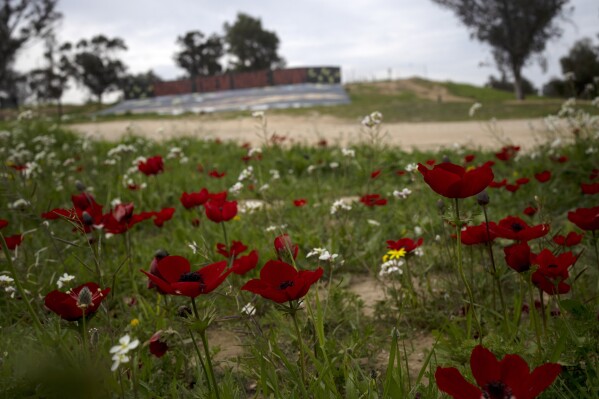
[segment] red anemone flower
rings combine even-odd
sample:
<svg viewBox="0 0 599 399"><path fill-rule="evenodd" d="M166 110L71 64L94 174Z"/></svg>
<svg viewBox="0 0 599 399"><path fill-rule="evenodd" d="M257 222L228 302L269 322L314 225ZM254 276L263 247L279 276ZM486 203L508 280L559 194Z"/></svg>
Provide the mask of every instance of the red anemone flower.
<svg viewBox="0 0 599 399"><path fill-rule="evenodd" d="M133 202L126 204L117 204L112 211L103 216L103 221L104 229L107 233L114 234L121 234L126 232L136 224L155 216L155 212L143 212L139 214L133 214L134 206Z"/></svg>
<svg viewBox="0 0 599 399"><path fill-rule="evenodd" d="M497 181L492 181L490 182L489 187L494 188L499 188L504 187L507 183L507 179L504 178L503 180L496 182Z"/></svg>
<svg viewBox="0 0 599 399"><path fill-rule="evenodd" d="M209 200L209 194L208 189L204 188L198 192L186 193L188 192L183 192L180 199L181 204L187 209L203 205Z"/></svg>
<svg viewBox="0 0 599 399"><path fill-rule="evenodd" d="M404 249L408 255L417 248L421 246L423 242L423 238L420 238L416 241L409 238L403 238L396 241L390 240L386 241L388 250L399 250Z"/></svg>
<svg viewBox="0 0 599 399"><path fill-rule="evenodd" d="M49 220L53 220L63 218L76 222L80 226L82 226L85 232L89 233L93 225L97 226L102 224L103 218L102 210L103 206L97 203L91 193L83 192L79 194L70 196L74 208L68 209L56 208L48 212L41 214L42 218Z"/></svg>
<svg viewBox="0 0 599 399"><path fill-rule="evenodd" d="M491 167L487 166L483 166L466 171L464 167L447 162L433 166L432 170L421 164L418 165L418 169L423 176L426 183L437 193L448 198L465 198L473 196L484 190L492 181L494 176Z"/></svg>
<svg viewBox="0 0 599 399"><path fill-rule="evenodd" d="M380 194L366 194L360 198L360 202L369 207L379 206L383 206L387 204L387 199L383 198Z"/></svg>
<svg viewBox="0 0 599 399"><path fill-rule="evenodd" d="M539 288L550 295L563 294L570 292L570 285L564 282L569 276L568 268L576 262L577 258L570 252L565 252L556 257L549 249L544 249L534 258L533 263L539 266L532 276L532 282Z"/></svg>
<svg viewBox="0 0 599 399"><path fill-rule="evenodd" d="M298 271L292 266L284 262L275 260L268 261L260 272L260 279L253 279L247 282L241 289L249 291L278 303L282 303L300 299L307 294L312 284L319 280L323 273L323 269L320 267L314 271L302 270L304 271Z"/></svg>
<svg viewBox="0 0 599 399"><path fill-rule="evenodd" d="M210 264L192 273L189 261L185 258L180 256L167 256L160 260L156 265L157 275L152 274L142 270L158 288L168 295L179 295L194 298L202 294L208 294L218 287L226 278L230 274L231 270L226 270L227 266L227 262L223 261Z"/></svg>
<svg viewBox="0 0 599 399"><path fill-rule="evenodd" d="M156 252L152 261L150 265L150 269L149 273L162 279L162 277L159 272L157 266L159 261L170 255L167 251L161 249ZM153 288L157 288L158 292L162 294L166 293L163 291L152 282L152 280L148 280L147 288L149 289Z"/></svg>
<svg viewBox="0 0 599 399"><path fill-rule="evenodd" d="M517 153L520 149L520 147L511 145L509 146L502 147L501 151L495 154L496 158L502 161L507 161L513 158Z"/></svg>
<svg viewBox="0 0 599 399"><path fill-rule="evenodd" d="M212 221L216 223L219 223L231 220L236 216L238 210L236 201L226 201L226 191L224 196L221 196L219 192L218 196L212 195L210 200L204 204L206 216Z"/></svg>
<svg viewBox="0 0 599 399"><path fill-rule="evenodd" d="M520 185L524 185L529 183L530 181L530 179L525 177L523 177L516 180L516 184Z"/></svg>
<svg viewBox="0 0 599 399"><path fill-rule="evenodd" d="M226 258L236 258L240 254L246 251L248 247L240 241L233 240L229 248L225 244L221 243L217 243L217 252Z"/></svg>
<svg viewBox="0 0 599 399"><path fill-rule="evenodd" d="M4 237L6 244L9 250L15 250L17 246L21 245L23 239L23 235L21 234L15 234L17 235L7 236L9 237Z"/></svg>
<svg viewBox="0 0 599 399"><path fill-rule="evenodd" d="M534 207L530 206L526 208L525 208L523 212L526 215L530 217L532 217L537 213L538 209Z"/></svg>
<svg viewBox="0 0 599 399"><path fill-rule="evenodd" d="M464 161L465 163L469 163L473 161L474 160L476 156L473 154L469 154L464 156Z"/></svg>
<svg viewBox="0 0 599 399"><path fill-rule="evenodd" d="M470 359L471 370L478 387L465 379L455 367L448 368L438 367L435 373L435 378L438 388L455 399L479 399L483 398L500 399L506 398L529 399L534 399L554 382L561 371L561 365L554 363L547 363L536 368L531 373L528 364L519 356L515 354L505 355L501 361L497 360L493 353L479 344L473 349Z"/></svg>
<svg viewBox="0 0 599 399"><path fill-rule="evenodd" d="M553 237L553 241L558 245L567 247L571 247L579 244L584 236L584 234L579 234L575 232L570 232L565 236L561 235L557 235Z"/></svg>
<svg viewBox="0 0 599 399"><path fill-rule="evenodd" d="M551 179L551 172L548 170L546 170L539 173L536 173L534 176L537 181L541 183L544 183Z"/></svg>
<svg viewBox="0 0 599 399"><path fill-rule="evenodd" d="M9 224L10 223L6 220L2 219L0 219L0 229L1 229L8 226Z"/></svg>
<svg viewBox="0 0 599 399"><path fill-rule="evenodd" d="M154 212L154 224L159 227L162 227L165 222L171 220L172 217L175 212L175 208L164 208L158 212Z"/></svg>
<svg viewBox="0 0 599 399"><path fill-rule="evenodd" d="M588 183L590 184L582 183L580 185L582 193L587 195L591 195L599 193L599 182L597 183Z"/></svg>
<svg viewBox="0 0 599 399"><path fill-rule="evenodd" d="M297 199L293 201L295 207L301 207L307 204L307 200L302 198L301 199Z"/></svg>
<svg viewBox="0 0 599 399"><path fill-rule="evenodd" d="M376 179L380 175L382 171L379 169L374 171L370 174L371 179Z"/></svg>
<svg viewBox="0 0 599 399"><path fill-rule="evenodd" d="M164 165L162 157L159 155L152 157L148 158L145 162L141 160L138 164L138 170L147 176L156 175L164 171Z"/></svg>
<svg viewBox="0 0 599 399"><path fill-rule="evenodd" d="M578 226L581 230L592 231L599 230L599 206L591 208L579 208L574 211L568 212L568 220Z"/></svg>
<svg viewBox="0 0 599 399"><path fill-rule="evenodd" d="M59 315L62 319L70 321L76 321L82 318L85 313L86 320L93 315L97 310L110 291L110 288L101 289L96 283L89 282L65 292L55 290L47 294L45 298L45 306L50 310Z"/></svg>
<svg viewBox="0 0 599 399"><path fill-rule="evenodd" d="M519 184L506 184L505 187L506 190L513 193L519 190L520 186Z"/></svg>
<svg viewBox="0 0 599 399"><path fill-rule="evenodd" d="M487 224L484 222L479 225L475 226L469 226L461 231L461 240L462 244L467 245L485 244L492 241L496 238L496 223L490 221L487 229Z"/></svg>
<svg viewBox="0 0 599 399"><path fill-rule="evenodd" d="M160 330L151 337L149 341L149 347L150 353L158 358L162 357L168 350L169 348L168 344L165 341L161 340L162 336L162 330Z"/></svg>
<svg viewBox="0 0 599 399"><path fill-rule="evenodd" d="M221 178L225 176L226 174L226 172L219 172L215 169L213 169L213 170L209 172L209 176L215 178Z"/></svg>
<svg viewBox="0 0 599 399"><path fill-rule="evenodd" d="M299 248L297 244L294 244L288 234L283 234L276 237L274 241L274 245L277 256L279 260L288 259L291 257L296 260L298 254Z"/></svg>
<svg viewBox="0 0 599 399"><path fill-rule="evenodd" d="M230 270L235 274L242 275L252 270L257 266L258 262L258 253L256 250L252 250L248 255L242 256L235 259L232 266Z"/></svg>
<svg viewBox="0 0 599 399"><path fill-rule="evenodd" d="M546 235L550 231L550 226L546 224L542 224L534 226L530 226L520 218L513 216L508 216L498 222L497 229L497 237L520 241L529 241Z"/></svg>
<svg viewBox="0 0 599 399"><path fill-rule="evenodd" d="M531 249L527 242L521 242L506 247L504 248L505 260L507 265L514 270L519 273L525 272L530 269L533 260L535 256L531 251Z"/></svg>

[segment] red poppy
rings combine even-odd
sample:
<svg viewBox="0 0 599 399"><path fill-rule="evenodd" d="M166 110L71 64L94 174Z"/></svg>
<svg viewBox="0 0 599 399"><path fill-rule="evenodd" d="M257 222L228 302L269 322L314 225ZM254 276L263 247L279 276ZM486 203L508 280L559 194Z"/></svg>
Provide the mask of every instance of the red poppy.
<svg viewBox="0 0 599 399"><path fill-rule="evenodd" d="M448 198L465 198L476 195L485 189L492 181L494 176L492 169L488 166L483 166L466 171L464 167L447 162L435 165L431 171L420 163L417 168L423 176L426 183L437 193Z"/></svg>
<svg viewBox="0 0 599 399"><path fill-rule="evenodd" d="M153 259L150 265L150 269L149 273L162 279L162 277L159 272L157 266L159 261L168 256L170 256L168 252L164 250L158 250L155 254ZM147 289L156 288L162 295L166 293L163 291L152 282L152 280L148 280Z"/></svg>
<svg viewBox="0 0 599 399"><path fill-rule="evenodd" d="M143 212L139 214L134 214L134 203L129 203L127 204L119 204L110 212L103 216L103 221L104 229L107 233L114 234L121 234L126 232L136 224L147 219L151 218L156 214L153 212Z"/></svg>
<svg viewBox="0 0 599 399"><path fill-rule="evenodd" d="M209 176L213 177L214 178L221 178L225 176L226 174L226 172L219 172L215 169L213 169L213 170L209 172Z"/></svg>
<svg viewBox="0 0 599 399"><path fill-rule="evenodd" d="M504 187L507 183L507 179L504 178L504 179L498 182L494 181L490 181L492 182L489 184L489 187L494 188L499 188Z"/></svg>
<svg viewBox="0 0 599 399"><path fill-rule="evenodd" d="M539 288L550 295L563 294L570 292L570 285L564 282L569 276L568 268L576 262L577 258L570 252L566 252L556 256L547 249L543 249L534 259L532 263L539 266L532 276L532 282Z"/></svg>
<svg viewBox="0 0 599 399"><path fill-rule="evenodd" d="M473 161L475 159L475 155L473 154L469 154L464 156L464 161L465 163L469 163Z"/></svg>
<svg viewBox="0 0 599 399"><path fill-rule="evenodd" d="M510 146L506 146L502 147L501 151L495 154L496 158L502 161L507 161L513 158L517 153L520 149L520 147L511 145Z"/></svg>
<svg viewBox="0 0 599 399"><path fill-rule="evenodd" d="M599 193L599 182L597 183L588 183L590 184L582 183L580 184L581 190L583 194L591 195Z"/></svg>
<svg viewBox="0 0 599 399"><path fill-rule="evenodd" d="M526 208L525 208L523 212L526 215L530 217L532 217L537 213L538 209L534 207L530 206Z"/></svg>
<svg viewBox="0 0 599 399"><path fill-rule="evenodd" d="M386 199L382 197L378 194L366 194L360 198L360 202L369 207L379 206L383 206L387 204L387 199Z"/></svg>
<svg viewBox="0 0 599 399"><path fill-rule="evenodd" d="M593 169L590 174L589 177L590 180L595 180L593 179L599 178L599 169Z"/></svg>
<svg viewBox="0 0 599 399"><path fill-rule="evenodd" d="M497 223L497 237L520 241L527 241L545 236L549 231L551 227L547 224L542 224L534 226L530 226L520 218L513 216L508 216Z"/></svg>
<svg viewBox="0 0 599 399"><path fill-rule="evenodd" d="M416 241L409 238L402 238L396 241L390 240L386 241L388 250L399 250L404 249L408 255L417 248L421 246L423 242L423 238L420 238Z"/></svg>
<svg viewBox="0 0 599 399"><path fill-rule="evenodd" d="M23 239L23 235L21 234L15 234L17 235L7 236L9 237L4 237L6 244L9 250L15 250L17 246L21 245Z"/></svg>
<svg viewBox="0 0 599 399"><path fill-rule="evenodd" d="M256 250L252 250L248 255L242 256L235 259L232 266L230 270L235 274L242 275L252 270L257 266L258 260L258 253Z"/></svg>
<svg viewBox="0 0 599 399"><path fill-rule="evenodd" d="M465 245L469 245L484 244L494 240L496 237L495 228L496 230L496 223L490 221L487 229L487 224L484 222L479 225L475 226L469 226L461 231L461 242Z"/></svg>
<svg viewBox="0 0 599 399"><path fill-rule="evenodd" d="M579 244L584 236L584 234L578 234L575 232L570 232L567 236L559 235L557 235L553 237L553 241L558 245L568 247L574 246Z"/></svg>
<svg viewBox="0 0 599 399"><path fill-rule="evenodd" d="M379 169L374 171L370 174L371 179L376 179L380 175L382 171Z"/></svg>
<svg viewBox="0 0 599 399"><path fill-rule="evenodd" d="M551 172L548 170L546 170L539 173L536 173L534 176L537 181L541 183L544 183L551 179Z"/></svg>
<svg viewBox="0 0 599 399"><path fill-rule="evenodd" d="M90 232L93 225L98 226L102 224L103 217L102 210L103 206L97 203L91 193L83 192L79 194L70 196L74 208L68 209L56 208L48 212L41 214L42 218L49 220L53 220L61 218L65 218L76 223L83 228L86 233Z"/></svg>
<svg viewBox="0 0 599 399"><path fill-rule="evenodd" d="M159 155L152 157L148 158L145 162L141 160L138 164L138 170L147 176L156 175L164 171L164 165L162 157Z"/></svg>
<svg viewBox="0 0 599 399"><path fill-rule="evenodd" d="M110 288L101 289L96 283L89 282L70 290L65 293L57 290L55 290L47 294L44 301L47 308L60 316L63 320L76 321L82 318L85 310L85 315L86 319L90 318L97 310L102 302L110 291Z"/></svg>
<svg viewBox="0 0 599 399"><path fill-rule="evenodd" d="M205 203L204 206L206 215L212 222L219 223L231 220L236 216L238 210L236 201L226 201L226 191L224 196L216 196L212 195L210 200Z"/></svg>
<svg viewBox="0 0 599 399"><path fill-rule="evenodd" d="M570 159L566 156L562 155L562 156L552 158L552 160L558 163L564 163L568 161Z"/></svg>
<svg viewBox="0 0 599 399"><path fill-rule="evenodd" d="M435 378L438 388L455 399L479 399L484 398L501 399L505 398L534 399L554 382L561 371L561 365L554 363L547 363L536 368L531 373L528 364L519 356L515 354L505 355L502 360L498 361L491 351L478 344L473 350L470 359L470 366L478 387L465 379L455 367L448 368L438 367L435 373Z"/></svg>
<svg viewBox="0 0 599 399"><path fill-rule="evenodd" d="M246 251L249 248L240 241L233 240L229 248L225 244L221 243L217 243L217 252L226 258L236 258L240 254Z"/></svg>
<svg viewBox="0 0 599 399"><path fill-rule="evenodd" d="M175 208L164 208L158 212L154 212L154 224L159 227L162 227L165 222L171 219L173 215L175 212Z"/></svg>
<svg viewBox="0 0 599 399"><path fill-rule="evenodd" d="M302 270L304 271L298 271L292 266L284 262L275 260L272 260L267 262L260 272L260 279L253 279L247 282L241 289L249 291L278 303L282 303L300 299L307 294L312 284L319 280L323 273L323 269L320 267L314 271Z"/></svg>
<svg viewBox="0 0 599 399"><path fill-rule="evenodd" d="M432 166L436 164L436 160L434 159L430 159L424 162L426 163L426 164L430 166Z"/></svg>
<svg viewBox="0 0 599 399"><path fill-rule="evenodd" d="M227 267L227 261L222 261L210 264L192 273L189 261L185 258L180 256L167 256L160 260L156 266L157 271L156 275L142 270L158 288L168 295L179 295L194 298L202 294L208 294L218 287L226 278L231 272Z"/></svg>
<svg viewBox="0 0 599 399"><path fill-rule="evenodd" d="M519 273L529 270L532 263L532 261L535 256L532 252L527 242L521 242L506 247L504 248L505 260L507 265L514 270Z"/></svg>
<svg viewBox="0 0 599 399"><path fill-rule="evenodd" d="M160 330L151 337L149 341L149 347L150 353L158 358L162 357L169 349L168 343L162 340L162 331Z"/></svg>
<svg viewBox="0 0 599 399"><path fill-rule="evenodd" d="M529 183L530 181L530 179L525 177L523 177L516 180L516 184L520 185L524 185Z"/></svg>
<svg viewBox="0 0 599 399"><path fill-rule="evenodd" d="M307 204L307 200L302 198L293 201L295 207L301 207Z"/></svg>
<svg viewBox="0 0 599 399"><path fill-rule="evenodd" d="M2 219L0 219L0 229L4 229L3 228L8 226L9 224L10 223L6 220Z"/></svg>
<svg viewBox="0 0 599 399"><path fill-rule="evenodd" d="M397 170L395 173L396 175L401 176L406 175L407 172L404 170Z"/></svg>
<svg viewBox="0 0 599 399"><path fill-rule="evenodd" d="M568 212L568 220L578 226L581 230L592 231L599 230L599 206L591 208L579 208L574 211Z"/></svg>
<svg viewBox="0 0 599 399"><path fill-rule="evenodd" d="M505 187L506 190L513 193L520 189L520 185L518 184L506 184Z"/></svg>
<svg viewBox="0 0 599 399"><path fill-rule="evenodd" d="M193 192L188 194L187 192L183 192L180 198L181 204L187 209L203 205L209 200L209 194L208 189L204 188L198 192Z"/></svg>
<svg viewBox="0 0 599 399"><path fill-rule="evenodd" d="M279 260L289 259L291 255L292 259L296 259L298 254L299 248L297 244L294 244L288 234L283 234L276 237L274 241L274 245L276 253Z"/></svg>

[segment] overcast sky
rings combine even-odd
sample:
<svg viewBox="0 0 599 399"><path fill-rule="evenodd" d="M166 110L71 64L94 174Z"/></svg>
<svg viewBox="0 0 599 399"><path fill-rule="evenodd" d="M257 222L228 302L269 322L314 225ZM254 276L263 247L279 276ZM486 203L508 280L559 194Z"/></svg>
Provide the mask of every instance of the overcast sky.
<svg viewBox="0 0 599 399"><path fill-rule="evenodd" d="M208 35L214 33L223 34L223 23L234 21L239 11L261 19L264 29L275 31L280 40L280 53L286 60L289 67L326 65L341 66L344 81L388 77L390 68L393 78L403 78L417 75L431 79L484 84L491 74L499 75L493 65L489 47L471 39L468 31L449 10L442 8L427 0L303 0L294 2L281 0L226 0L218 1L196 0L59 0L59 8L64 17L58 28L59 41L75 41L101 33L112 37L116 36L124 39L129 49L121 55L130 72L144 72L151 69L164 79L172 79L182 75L184 71L176 67L173 60L176 37L190 30L199 30ZM599 0L570 0L574 10L568 21L559 22L564 32L561 38L548 44L545 54L548 61L548 71L544 74L536 62L524 69L524 75L539 87L552 76L560 76L559 58L564 55L575 41L583 37L592 37L597 44L599 29ZM24 70L43 65L40 55L39 45L31 45L18 56L17 68ZM64 100L71 101L84 98L83 90L71 90Z"/></svg>

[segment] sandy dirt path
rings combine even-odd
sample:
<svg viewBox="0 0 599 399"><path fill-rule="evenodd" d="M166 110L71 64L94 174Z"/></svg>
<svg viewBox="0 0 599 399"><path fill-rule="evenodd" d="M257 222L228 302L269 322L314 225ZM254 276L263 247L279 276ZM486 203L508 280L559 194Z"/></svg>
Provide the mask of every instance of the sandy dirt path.
<svg viewBox="0 0 599 399"><path fill-rule="evenodd" d="M387 134L384 141L387 145L397 146L405 150L432 150L457 144L492 149L500 147L508 142L519 145L526 149L532 148L537 142L542 141L543 123L542 118L529 120L502 120L494 123L473 121L454 122L402 123L384 123L381 131ZM70 125L74 130L98 138L114 141L118 140L128 132L157 140L186 136L201 138L215 138L240 142L248 142L255 146L263 142L259 127L259 118L241 117L234 119L220 120L213 116L199 116L179 119L116 121L78 124ZM330 144L346 145L359 143L369 140L362 130L359 121L351 122L328 116L308 116L304 117L269 115L267 121L267 133L288 137L284 142L314 144L323 139Z"/></svg>

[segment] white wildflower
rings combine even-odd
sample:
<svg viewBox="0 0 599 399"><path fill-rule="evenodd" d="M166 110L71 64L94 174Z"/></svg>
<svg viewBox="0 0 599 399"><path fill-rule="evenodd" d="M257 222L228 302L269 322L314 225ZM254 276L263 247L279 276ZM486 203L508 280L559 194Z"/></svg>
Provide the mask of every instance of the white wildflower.
<svg viewBox="0 0 599 399"><path fill-rule="evenodd" d="M14 282L14 279L9 276L5 275L0 275L0 286L7 286Z"/></svg>
<svg viewBox="0 0 599 399"><path fill-rule="evenodd" d="M57 281L56 283L58 288L60 289L67 283L75 279L75 276L64 273Z"/></svg>
<svg viewBox="0 0 599 399"><path fill-rule="evenodd" d="M249 157L252 157L257 154L261 154L262 153L262 149L261 148L253 147L249 149L248 154Z"/></svg>
<svg viewBox="0 0 599 399"><path fill-rule="evenodd" d="M339 167L339 163L337 162L331 162L329 165L329 166L331 169L335 169Z"/></svg>
<svg viewBox="0 0 599 399"><path fill-rule="evenodd" d="M247 303L241 310L241 313L245 314L249 316L253 316L256 312L256 310L255 306L251 303Z"/></svg>
<svg viewBox="0 0 599 399"><path fill-rule="evenodd" d="M261 192L267 191L270 187L271 186L267 183L263 184L259 189L260 193Z"/></svg>
<svg viewBox="0 0 599 399"><path fill-rule="evenodd" d="M396 190L393 191L393 196L399 199L405 199L412 194L412 191L410 189L406 188L405 188L400 191Z"/></svg>
<svg viewBox="0 0 599 399"><path fill-rule="evenodd" d="M481 104L477 102L470 107L469 112L469 116L472 117L475 115L476 111L482 107L482 104Z"/></svg>
<svg viewBox="0 0 599 399"><path fill-rule="evenodd" d="M388 261L381 264L381 269L379 273L380 278L390 274L403 274L402 266L406 263L403 259L392 259Z"/></svg>
<svg viewBox="0 0 599 399"><path fill-rule="evenodd" d="M199 250L198 244L194 241L191 242L187 244L191 249L194 255L197 254L197 253Z"/></svg>
<svg viewBox="0 0 599 399"><path fill-rule="evenodd" d="M593 147L590 147L585 150L585 154L589 155L592 154L596 153L597 151L597 149Z"/></svg>
<svg viewBox="0 0 599 399"><path fill-rule="evenodd" d="M351 205L345 201L341 200L336 200L332 205L330 211L331 215L335 215L338 211L343 210L344 210L348 211L352 209Z"/></svg>
<svg viewBox="0 0 599 399"><path fill-rule="evenodd" d="M306 255L306 259L314 256L318 256L318 259L324 261L333 261L340 255L336 254L331 254L327 249L323 248L315 248Z"/></svg>
<svg viewBox="0 0 599 399"><path fill-rule="evenodd" d="M32 204L28 201L24 199L18 199L12 203L8 204L9 209L23 210L31 205Z"/></svg>
<svg viewBox="0 0 599 399"><path fill-rule="evenodd" d="M265 117L265 113L262 111L256 111L252 112L252 117L257 118L263 118Z"/></svg>
<svg viewBox="0 0 599 399"><path fill-rule="evenodd" d="M381 224L381 223L377 221L372 219L368 219L367 222L369 224L375 226L380 226Z"/></svg>
<svg viewBox="0 0 599 399"><path fill-rule="evenodd" d="M243 170L242 171L239 176L237 180L240 182L245 181L243 180L249 179L253 177L253 167L251 166L249 166Z"/></svg>
<svg viewBox="0 0 599 399"><path fill-rule="evenodd" d="M421 236L423 233L423 231L421 227L417 226L414 227L414 232L416 236Z"/></svg>
<svg viewBox="0 0 599 399"><path fill-rule="evenodd" d="M410 172L409 173L416 171L414 170L417 170L418 166L416 163L409 163L405 168L406 172Z"/></svg>
<svg viewBox="0 0 599 399"><path fill-rule="evenodd" d="M114 198L110 203L112 208L113 208L122 203L123 202L119 199L121 198Z"/></svg>
<svg viewBox="0 0 599 399"><path fill-rule="evenodd" d="M355 157L355 150L347 148L342 148L341 151L343 156L353 158Z"/></svg>
<svg viewBox="0 0 599 399"><path fill-rule="evenodd" d="M273 169L269 170L269 171L272 180L276 180L280 179L280 175L279 171L275 169Z"/></svg>
<svg viewBox="0 0 599 399"><path fill-rule="evenodd" d="M229 187L229 192L235 195L240 193L244 186L243 187L243 183L239 182L236 182L230 189Z"/></svg>
<svg viewBox="0 0 599 399"><path fill-rule="evenodd" d="M307 169L307 171L310 175L315 169L316 171L317 167L316 165L309 165Z"/></svg>

